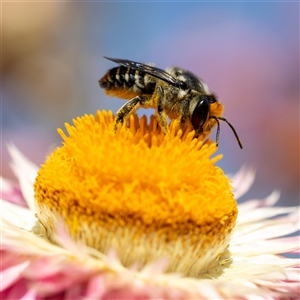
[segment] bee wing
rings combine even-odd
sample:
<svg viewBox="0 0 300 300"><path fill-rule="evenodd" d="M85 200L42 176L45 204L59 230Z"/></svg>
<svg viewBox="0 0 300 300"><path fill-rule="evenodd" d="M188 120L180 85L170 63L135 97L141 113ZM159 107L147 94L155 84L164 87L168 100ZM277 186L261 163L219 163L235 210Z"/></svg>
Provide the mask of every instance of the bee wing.
<svg viewBox="0 0 300 300"><path fill-rule="evenodd" d="M145 64L132 61L123 59L119 59L106 57L104 55L104 59L105 58L112 61L129 68L143 72L152 76L160 79L172 85L182 89L186 89L186 83L176 79L164 70L151 66Z"/></svg>

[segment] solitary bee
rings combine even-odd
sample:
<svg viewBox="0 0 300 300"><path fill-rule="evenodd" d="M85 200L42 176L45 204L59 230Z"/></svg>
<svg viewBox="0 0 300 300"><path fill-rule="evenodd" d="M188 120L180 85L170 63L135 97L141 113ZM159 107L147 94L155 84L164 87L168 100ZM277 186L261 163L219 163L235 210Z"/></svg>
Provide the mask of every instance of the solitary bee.
<svg viewBox="0 0 300 300"><path fill-rule="evenodd" d="M117 111L114 126L115 131L119 123L123 124L124 121L140 107L147 108L155 108L158 122L164 133L170 135L168 124L167 116L174 121L177 128L190 128L195 130L195 136L203 135L204 137L208 136L213 127L217 124L216 143L218 144L220 129L220 124L219 120L224 121L229 125L233 132L241 149L242 149L242 144L234 128L226 119L221 116L223 112L224 106L219 102L214 94L209 92L208 88L205 83L192 73L186 70L176 67L167 68L165 71L154 66L127 60L104 57L107 59L119 64L121 66L110 69L99 81L100 86L105 89L106 95L115 96L125 99L130 99Z"/></svg>

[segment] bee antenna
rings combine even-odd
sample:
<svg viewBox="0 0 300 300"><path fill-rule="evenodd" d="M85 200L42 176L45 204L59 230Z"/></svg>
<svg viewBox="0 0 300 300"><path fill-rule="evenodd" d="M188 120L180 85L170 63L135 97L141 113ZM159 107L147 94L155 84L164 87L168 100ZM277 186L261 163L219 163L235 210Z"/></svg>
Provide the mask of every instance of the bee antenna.
<svg viewBox="0 0 300 300"><path fill-rule="evenodd" d="M225 121L229 126L233 132L241 149L243 149L242 143L241 142L236 131L229 121L226 119L222 117L219 117L211 116L211 118L215 119L217 123L217 128L216 139L217 147L218 145L220 130L220 125L219 120Z"/></svg>
<svg viewBox="0 0 300 300"><path fill-rule="evenodd" d="M220 129L220 123L218 118L214 116L210 117L214 119L215 119L217 123L217 127L216 138L216 144L218 148L219 139Z"/></svg>

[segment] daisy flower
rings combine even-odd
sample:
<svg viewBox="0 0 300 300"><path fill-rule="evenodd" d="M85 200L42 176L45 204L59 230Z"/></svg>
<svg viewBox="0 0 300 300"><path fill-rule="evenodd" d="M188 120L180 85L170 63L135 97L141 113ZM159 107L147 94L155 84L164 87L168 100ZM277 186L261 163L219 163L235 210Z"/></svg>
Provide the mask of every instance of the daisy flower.
<svg viewBox="0 0 300 300"><path fill-rule="evenodd" d="M290 235L299 231L299 207L274 207L280 193L274 192L264 200L253 200L237 205L236 199L247 192L254 179L253 169L243 168L230 179L215 164L222 155L213 156L217 149L215 144L210 141L203 142L201 137L194 139L193 132L171 131L171 136L165 136L157 125L156 120L152 115L149 124L146 117L131 116L129 121L114 134L112 112L98 112L94 115L86 115L73 120L74 125L66 124L67 135L61 129L57 130L64 141L62 146L56 149L39 169L19 152L13 145L8 145L13 160L11 165L20 185L2 179L1 299L219 299L299 299L299 260L281 255L287 253L299 253L299 237Z"/></svg>

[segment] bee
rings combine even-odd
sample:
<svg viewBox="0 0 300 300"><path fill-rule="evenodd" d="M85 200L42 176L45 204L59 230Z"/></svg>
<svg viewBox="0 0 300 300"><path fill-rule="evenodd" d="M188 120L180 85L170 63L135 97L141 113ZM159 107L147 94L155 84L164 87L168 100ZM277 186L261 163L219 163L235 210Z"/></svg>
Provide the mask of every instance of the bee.
<svg viewBox="0 0 300 300"><path fill-rule="evenodd" d="M99 80L100 87L104 89L106 94L129 100L117 111L114 123L114 130L116 131L119 124L123 124L125 120L139 108L154 108L158 123L165 134L169 135L168 117L175 122L175 128L179 128L183 129L188 128L195 130L195 138L202 134L204 138L209 135L213 127L217 125L216 138L216 142L218 146L220 130L220 121L225 121L232 130L241 149L242 149L242 144L233 126L222 116L224 105L220 103L215 94L209 92L207 85L194 74L186 70L176 67L167 68L166 70L159 69L150 64L145 64L123 59L110 58L106 57L105 58L120 65L111 69Z"/></svg>

